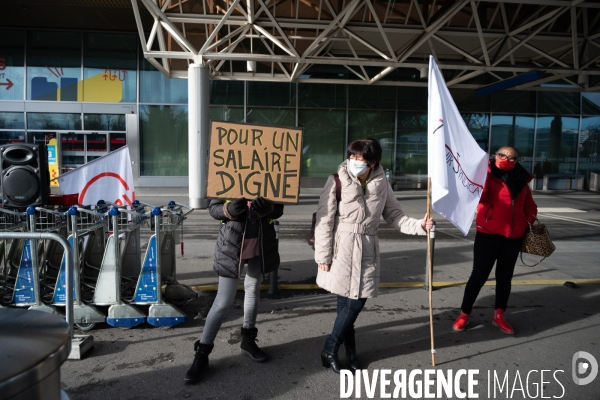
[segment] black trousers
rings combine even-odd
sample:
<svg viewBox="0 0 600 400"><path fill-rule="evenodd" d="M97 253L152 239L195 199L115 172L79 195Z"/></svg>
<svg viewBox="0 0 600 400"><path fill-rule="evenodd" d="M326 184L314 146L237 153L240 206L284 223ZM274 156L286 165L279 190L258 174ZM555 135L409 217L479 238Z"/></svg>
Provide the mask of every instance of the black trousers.
<svg viewBox="0 0 600 400"><path fill-rule="evenodd" d="M471 275L466 286L461 309L464 313L471 314L473 305L481 289L487 280L494 265L496 262L495 278L496 276L496 290L495 309L506 309L511 290L511 283L517 258L521 248L522 238L514 239L501 236L477 232L474 244L474 260Z"/></svg>

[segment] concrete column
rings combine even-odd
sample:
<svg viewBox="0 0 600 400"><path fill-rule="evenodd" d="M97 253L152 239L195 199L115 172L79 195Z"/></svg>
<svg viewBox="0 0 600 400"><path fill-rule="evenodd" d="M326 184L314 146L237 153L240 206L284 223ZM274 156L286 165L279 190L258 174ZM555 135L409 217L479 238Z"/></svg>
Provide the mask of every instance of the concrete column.
<svg viewBox="0 0 600 400"><path fill-rule="evenodd" d="M194 208L207 208L209 201L206 197L206 193L208 149L210 126L209 72L208 68L201 64L189 64L188 73L188 143L189 165L189 205Z"/></svg>

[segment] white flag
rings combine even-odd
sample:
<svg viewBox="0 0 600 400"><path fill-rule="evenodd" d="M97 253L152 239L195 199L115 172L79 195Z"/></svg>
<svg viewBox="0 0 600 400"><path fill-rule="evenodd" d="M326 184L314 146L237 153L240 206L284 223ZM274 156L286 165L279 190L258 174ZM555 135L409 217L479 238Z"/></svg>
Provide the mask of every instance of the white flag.
<svg viewBox="0 0 600 400"><path fill-rule="evenodd" d="M481 149L469 131L452 98L434 58L430 55L429 74L428 127L428 167L431 180L431 203L434 210L454 224L466 236L472 223L475 211L481 195L486 178L488 158L487 153Z"/></svg>
<svg viewBox="0 0 600 400"><path fill-rule="evenodd" d="M78 203L82 205L95 205L99 199L122 205L131 204L135 199L135 193L133 183L133 177L129 152L126 145L100 158L96 159L57 177L62 194L71 194L78 193Z"/></svg>

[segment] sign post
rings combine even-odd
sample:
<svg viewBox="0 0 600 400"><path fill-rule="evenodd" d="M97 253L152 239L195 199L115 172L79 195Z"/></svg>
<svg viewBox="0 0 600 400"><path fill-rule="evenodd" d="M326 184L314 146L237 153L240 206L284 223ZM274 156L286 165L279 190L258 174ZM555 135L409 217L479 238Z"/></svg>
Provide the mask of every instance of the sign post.
<svg viewBox="0 0 600 400"><path fill-rule="evenodd" d="M280 203L297 203L299 199L300 175L303 128L264 126L227 122L211 121L211 129L207 189L207 197L232 199L246 197L250 198L261 196Z"/></svg>

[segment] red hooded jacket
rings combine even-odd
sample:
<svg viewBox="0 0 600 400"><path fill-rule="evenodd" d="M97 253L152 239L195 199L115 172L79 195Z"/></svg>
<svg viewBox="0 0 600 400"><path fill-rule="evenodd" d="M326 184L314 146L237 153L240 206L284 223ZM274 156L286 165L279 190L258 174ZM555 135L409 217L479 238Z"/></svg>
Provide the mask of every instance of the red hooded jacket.
<svg viewBox="0 0 600 400"><path fill-rule="evenodd" d="M524 236L528 223L533 223L537 214L537 206L534 201L529 186L525 184L515 199L512 199L508 187L502 179L492 174L490 165L488 167L488 172L485 185L477 208L476 223L476 228L478 232L501 235L508 238L520 238ZM533 176L530 174L526 181L528 183L532 180Z"/></svg>

